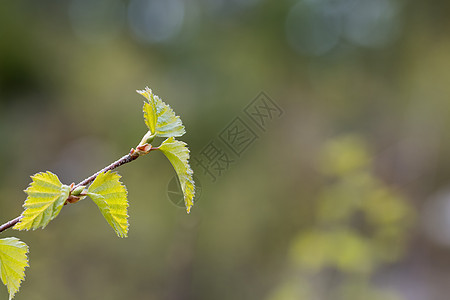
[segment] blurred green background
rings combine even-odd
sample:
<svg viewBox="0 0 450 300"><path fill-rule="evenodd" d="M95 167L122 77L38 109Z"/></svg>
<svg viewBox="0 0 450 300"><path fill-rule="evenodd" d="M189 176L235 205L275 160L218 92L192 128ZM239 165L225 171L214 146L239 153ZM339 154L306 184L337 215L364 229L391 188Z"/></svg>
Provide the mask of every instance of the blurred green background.
<svg viewBox="0 0 450 300"><path fill-rule="evenodd" d="M141 112L143 98L133 91L149 86L181 116L188 133L181 139L188 143L193 155L198 154L238 116L247 122L259 137L213 182L201 168L193 166L203 191L190 215L169 201L166 187L175 174L168 161L158 152L118 169L129 192L130 233L127 239L118 239L92 202L86 200L68 207L44 230L33 232L4 231L0 237L17 236L30 245L30 267L16 299L259 299L276 300L355 299L384 300L447 299L450 291L450 139L448 133L450 114L450 42L448 13L450 6L446 1L358 0L167 0L31 1L20 0L0 2L0 224L20 215L30 174L51 169L65 183L78 182L128 152L146 132ZM243 110L263 90L285 113L268 121L264 130L253 125ZM0 289L0 299L7 299L6 287Z"/></svg>

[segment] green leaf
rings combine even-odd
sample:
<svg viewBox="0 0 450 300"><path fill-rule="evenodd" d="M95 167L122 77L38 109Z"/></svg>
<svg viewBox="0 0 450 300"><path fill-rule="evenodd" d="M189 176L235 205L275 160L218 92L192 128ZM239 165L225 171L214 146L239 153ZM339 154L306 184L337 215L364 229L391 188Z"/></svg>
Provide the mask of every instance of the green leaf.
<svg viewBox="0 0 450 300"><path fill-rule="evenodd" d="M145 91L137 91L143 95L148 99L153 99L148 102L144 102L143 110L144 114L144 121L152 135L154 136L156 132L156 128L157 118L156 111L157 111L154 99L152 94Z"/></svg>
<svg viewBox="0 0 450 300"><path fill-rule="evenodd" d="M12 237L13 238L8 238L0 239L0 266L1 278L2 282L6 285L9 293L9 299L11 300L19 289L21 283L24 279L25 275L25 267L29 267L28 263L27 254L29 249L27 245L23 242L16 238Z"/></svg>
<svg viewBox="0 0 450 300"><path fill-rule="evenodd" d="M28 195L28 196L24 204L25 211L23 212L20 220L13 228L19 230L23 230L36 229L40 227L45 228L49 222L55 218L59 213L69 195L70 187L61 183L56 175L48 171L39 173L32 176L32 182L25 191Z"/></svg>
<svg viewBox="0 0 450 300"><path fill-rule="evenodd" d="M159 148L166 156L169 160L174 168L178 176L184 196L184 200L188 214L194 203L193 200L195 193L195 186L193 178L193 172L188 162L189 158L189 150L186 143L175 140L172 136L163 142Z"/></svg>
<svg viewBox="0 0 450 300"><path fill-rule="evenodd" d="M145 97L148 101L147 103L145 100L143 109L145 122L150 131L152 136L156 136L163 137L181 136L185 133L185 129L179 116L176 116L173 110L156 95L153 94L151 89L146 86L145 90L138 90L137 92Z"/></svg>
<svg viewBox="0 0 450 300"><path fill-rule="evenodd" d="M109 172L99 174L91 185L89 186L87 194L96 203L104 217L116 232L119 237L127 237L128 230L127 211L128 206L127 195L127 191L124 185L119 180L121 176L115 172L107 171Z"/></svg>

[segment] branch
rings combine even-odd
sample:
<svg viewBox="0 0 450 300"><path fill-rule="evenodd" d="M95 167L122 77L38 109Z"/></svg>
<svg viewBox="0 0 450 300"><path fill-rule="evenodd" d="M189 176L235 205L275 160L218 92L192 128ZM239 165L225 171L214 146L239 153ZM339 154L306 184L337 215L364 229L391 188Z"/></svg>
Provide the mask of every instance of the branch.
<svg viewBox="0 0 450 300"><path fill-rule="evenodd" d="M150 151L159 149L157 147L153 147L147 144L137 146L136 150L132 148L130 151L130 153L117 160L91 176L85 179L76 185L71 188L71 192L76 188L81 186L85 186L89 184L94 181L99 174L105 172L112 170L120 166L133 161L142 155L148 154ZM12 227L17 224L20 220L22 216L19 216L7 222L0 226L0 233Z"/></svg>
<svg viewBox="0 0 450 300"><path fill-rule="evenodd" d="M11 220L4 224L0 226L0 232L1 232L13 226L19 222L21 218L21 216L17 217L15 219Z"/></svg>
<svg viewBox="0 0 450 300"><path fill-rule="evenodd" d="M85 179L73 187L72 187L71 191L72 191L76 188L81 186L85 186L89 184L94 181L97 176L101 173L109 171L114 169L122 165L130 162L138 158L139 156L138 152L133 149L132 149L129 154L126 155L114 162L109 165L91 176Z"/></svg>

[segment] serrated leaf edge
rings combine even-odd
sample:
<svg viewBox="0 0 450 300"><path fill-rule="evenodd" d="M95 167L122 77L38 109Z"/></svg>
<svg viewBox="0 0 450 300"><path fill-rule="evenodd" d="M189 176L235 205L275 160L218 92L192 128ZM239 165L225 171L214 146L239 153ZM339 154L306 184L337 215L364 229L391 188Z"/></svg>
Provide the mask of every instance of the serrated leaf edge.
<svg viewBox="0 0 450 300"><path fill-rule="evenodd" d="M143 109L144 113L144 120L147 126L154 136L165 137L177 137L181 136L185 134L185 128L182 122L180 117L176 115L172 108L167 104L158 96L154 94L150 88L147 85L144 90L137 90L137 94L138 93L145 97L148 101L144 101L144 105ZM175 119L173 123L162 125L158 125L159 121L164 122L163 117L166 112L170 115L174 115ZM155 123L153 126L147 116L149 112L146 111L146 108L153 109ZM171 127L176 127L177 129L170 133L164 132ZM154 126L156 128L151 128Z"/></svg>
<svg viewBox="0 0 450 300"><path fill-rule="evenodd" d="M8 237L10 238L6 238L0 239L0 241L4 241L6 240L14 242L18 244L18 246L12 246L21 249L25 248L26 251L23 253L25 256L25 264L20 272L19 277L19 281L17 287L14 287L15 290L11 290L9 286L3 281L3 277L1 274L2 263L0 259L0 276L4 285L7 287L9 295L9 300L12 300L15 295L19 290L22 282L24 281L26 276L25 273L25 268L30 266L29 265L29 260L27 255L29 252L29 246L24 242L17 238L13 237ZM8 255L5 253L3 253L3 255ZM16 270L15 273L17 273Z"/></svg>
<svg viewBox="0 0 450 300"><path fill-rule="evenodd" d="M97 206L101 212L103 216L108 223L114 230L118 236L122 238L127 236L129 228L128 217L128 210L129 204L127 198L128 192L124 184L120 180L121 176L116 172L112 172L110 171L100 173L88 188L87 194L93 201ZM116 223L121 224L118 221L117 216L110 213L111 209L112 209L107 201L106 201L104 196L100 194L91 192L92 187L98 178L101 178L101 176L107 176L110 174L117 177L111 179L112 181L116 180L122 188L123 187L125 193L126 213L124 214L126 223L125 229L117 226ZM107 206L110 210L106 210L99 205L100 201ZM110 217L116 221L111 223L106 217L105 214L106 212Z"/></svg>
<svg viewBox="0 0 450 300"><path fill-rule="evenodd" d="M40 227L43 229L54 219L58 216L70 192L70 187L66 185L62 184L57 175L49 171L44 172L39 172L31 176L32 181L24 192L27 193L27 197L23 205L24 211L22 212L20 221L12 228L18 230L35 230ZM38 182L42 182L46 183L50 186L55 187L55 190L59 189L59 195L57 194L51 199L46 203L48 203L42 211L35 219L29 220L25 223L26 220L25 215L28 209L33 207L30 205L34 205L45 202L37 202L27 205L31 194L49 194L51 193L39 192L32 192L32 190ZM43 224L41 224L44 213L51 205L56 205L52 211L52 215L48 221ZM59 184L56 184L51 181L46 180L45 175L50 176L54 176ZM35 225L36 222L39 225ZM35 221L39 220L39 222Z"/></svg>
<svg viewBox="0 0 450 300"><path fill-rule="evenodd" d="M182 188L187 213L189 214L191 209L194 204L195 192L195 183L193 179L193 171L189 163L190 151L185 142L177 140L173 137L165 139L158 148L158 149L164 153L167 158L168 158L177 174L180 184ZM182 147L183 147L183 157L178 156L171 152L164 150L164 145L172 144L176 143ZM172 161L166 152L180 160L184 167L186 167L186 174L180 174L175 167ZM190 184L183 184L183 177L186 180L184 181Z"/></svg>

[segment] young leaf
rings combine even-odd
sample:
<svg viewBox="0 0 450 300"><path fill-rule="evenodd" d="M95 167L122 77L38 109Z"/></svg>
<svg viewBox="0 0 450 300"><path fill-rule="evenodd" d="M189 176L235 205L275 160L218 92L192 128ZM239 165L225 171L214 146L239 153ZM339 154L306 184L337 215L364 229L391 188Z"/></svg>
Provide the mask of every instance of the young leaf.
<svg viewBox="0 0 450 300"><path fill-rule="evenodd" d="M153 94L151 89L146 86L145 90L138 90L137 92L145 97L149 101L144 103L143 112L144 110L144 119L146 124L153 136L166 137L176 137L181 136L185 133L185 129L179 116L176 116L173 110L156 95Z"/></svg>
<svg viewBox="0 0 450 300"><path fill-rule="evenodd" d="M5 238L0 240L0 268L1 278L2 282L6 285L9 293L9 299L11 300L19 289L21 283L24 279L25 275L25 267L28 267L28 259L27 259L28 247L25 243L16 238Z"/></svg>
<svg viewBox="0 0 450 300"><path fill-rule="evenodd" d="M127 237L128 228L127 213L128 204L127 197L127 191L125 187L119 180L121 176L114 172L109 171L105 173L100 173L91 185L89 186L87 195L96 203L104 217L116 232L119 237Z"/></svg>
<svg viewBox="0 0 450 300"><path fill-rule="evenodd" d="M22 214L21 219L13 228L17 230L23 230L36 229L40 227L45 228L49 222L55 218L59 213L69 195L70 187L61 183L56 175L48 171L39 173L32 176L32 182L28 188L24 191L28 194L28 196L24 204L25 211Z"/></svg>
<svg viewBox="0 0 450 300"><path fill-rule="evenodd" d="M156 135L156 128L157 118L156 111L157 111L155 103L153 96L150 90L150 92L144 91L137 91L146 97L148 99L152 99L148 101L150 102L144 102L143 110L144 114L144 119L145 123L149 129L149 130L153 136Z"/></svg>
<svg viewBox="0 0 450 300"><path fill-rule="evenodd" d="M188 162L189 158L189 150L187 147L186 143L175 140L172 136L163 142L159 148L166 156L169 160L173 166L178 176L184 196L184 200L188 214L194 203L193 200L195 193L195 185L193 179L193 172Z"/></svg>

